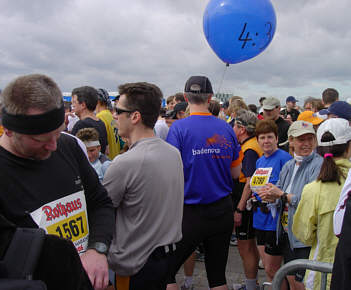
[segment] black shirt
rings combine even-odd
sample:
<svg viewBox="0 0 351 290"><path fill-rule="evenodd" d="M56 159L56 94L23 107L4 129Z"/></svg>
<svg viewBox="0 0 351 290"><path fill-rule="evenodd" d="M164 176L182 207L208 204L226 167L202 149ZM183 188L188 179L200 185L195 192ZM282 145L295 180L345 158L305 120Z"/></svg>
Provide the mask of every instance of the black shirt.
<svg viewBox="0 0 351 290"><path fill-rule="evenodd" d="M279 113L285 117L283 118L287 118L287 115L290 115L293 122L296 121L300 113L298 110L294 109L292 109L289 111L286 109L283 110Z"/></svg>
<svg viewBox="0 0 351 290"><path fill-rule="evenodd" d="M282 118L280 116L275 122L278 127L278 148L283 150L287 152L289 152L288 136L287 133L290 126L290 124Z"/></svg>
<svg viewBox="0 0 351 290"><path fill-rule="evenodd" d="M89 225L89 240L88 244L95 242L102 242L109 245L112 239L114 227L114 212L111 199L107 195L106 189L102 186L94 169L90 166L89 162L74 137L62 133L57 143L57 149L47 160L35 160L22 158L12 154L0 146L0 212L7 219L20 227L38 227L29 214L43 205L74 193L83 189L86 201Z"/></svg>
<svg viewBox="0 0 351 290"><path fill-rule="evenodd" d="M107 133L106 128L104 122L100 120L96 121L89 117L82 120L77 121L77 122L74 126L71 133L75 136L79 130L85 128L95 128L99 133L99 139L101 147L101 153L105 154L107 143Z"/></svg>

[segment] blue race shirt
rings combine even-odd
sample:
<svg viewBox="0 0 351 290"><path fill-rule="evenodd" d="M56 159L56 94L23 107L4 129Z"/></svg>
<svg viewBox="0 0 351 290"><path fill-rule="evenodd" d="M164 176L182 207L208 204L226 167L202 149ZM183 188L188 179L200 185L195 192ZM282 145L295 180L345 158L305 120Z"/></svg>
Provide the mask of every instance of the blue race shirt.
<svg viewBox="0 0 351 290"><path fill-rule="evenodd" d="M268 157L263 156L258 159L256 163L256 168L272 168L272 172L270 177L269 182L275 185L279 179L279 175L282 168L286 162L293 158L288 152L278 149L272 154ZM253 227L260 230L272 231L276 231L276 227L278 220L278 213L274 219L270 213L266 214L261 212L260 208L257 208L257 211L254 211L253 216ZM255 192L254 194L257 200L261 200L259 196Z"/></svg>
<svg viewBox="0 0 351 290"><path fill-rule="evenodd" d="M233 183L230 168L240 164L242 159L241 148L236 138L233 128L224 121L217 118L208 113L194 113L188 117L174 122L170 128L166 141L176 147L181 153L183 163L185 184L184 193L184 204L207 204L212 203L230 194Z"/></svg>

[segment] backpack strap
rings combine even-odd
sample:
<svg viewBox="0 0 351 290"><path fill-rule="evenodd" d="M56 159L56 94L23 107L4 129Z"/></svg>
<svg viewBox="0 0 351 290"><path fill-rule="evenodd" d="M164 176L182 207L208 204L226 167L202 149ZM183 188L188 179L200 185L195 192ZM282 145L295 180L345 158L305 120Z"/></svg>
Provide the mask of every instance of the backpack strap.
<svg viewBox="0 0 351 290"><path fill-rule="evenodd" d="M38 228L17 228L15 233L9 246L6 252L4 257L3 262L6 268L7 273L7 277L11 279L26 279L31 280L34 271L37 265L41 251L45 236L45 230Z"/></svg>

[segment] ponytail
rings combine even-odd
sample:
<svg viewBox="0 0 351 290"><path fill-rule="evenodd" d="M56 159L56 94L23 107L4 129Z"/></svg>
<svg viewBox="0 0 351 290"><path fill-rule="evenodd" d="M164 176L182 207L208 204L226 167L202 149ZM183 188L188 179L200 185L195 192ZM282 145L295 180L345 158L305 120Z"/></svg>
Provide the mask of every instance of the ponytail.
<svg viewBox="0 0 351 290"><path fill-rule="evenodd" d="M331 146L319 146L317 150L320 155L324 157L320 172L317 178L317 181L326 182L336 182L341 186L341 178L346 178L342 170L337 165L334 160L335 157L342 157L348 148L350 141L345 144L339 144ZM333 135L328 132L323 134L321 142L327 142L335 140Z"/></svg>

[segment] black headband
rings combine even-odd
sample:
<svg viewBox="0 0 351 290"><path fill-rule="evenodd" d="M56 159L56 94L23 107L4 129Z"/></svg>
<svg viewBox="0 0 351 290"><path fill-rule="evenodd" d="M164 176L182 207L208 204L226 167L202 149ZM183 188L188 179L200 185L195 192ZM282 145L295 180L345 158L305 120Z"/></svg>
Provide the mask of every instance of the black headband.
<svg viewBox="0 0 351 290"><path fill-rule="evenodd" d="M64 123L65 113L64 109L64 105L62 104L61 108L57 108L42 114L32 115L28 115L18 114L18 115L7 113L4 107L2 110L2 125L6 128L15 132L23 134L32 135L37 135L47 133L52 131L60 127Z"/></svg>

